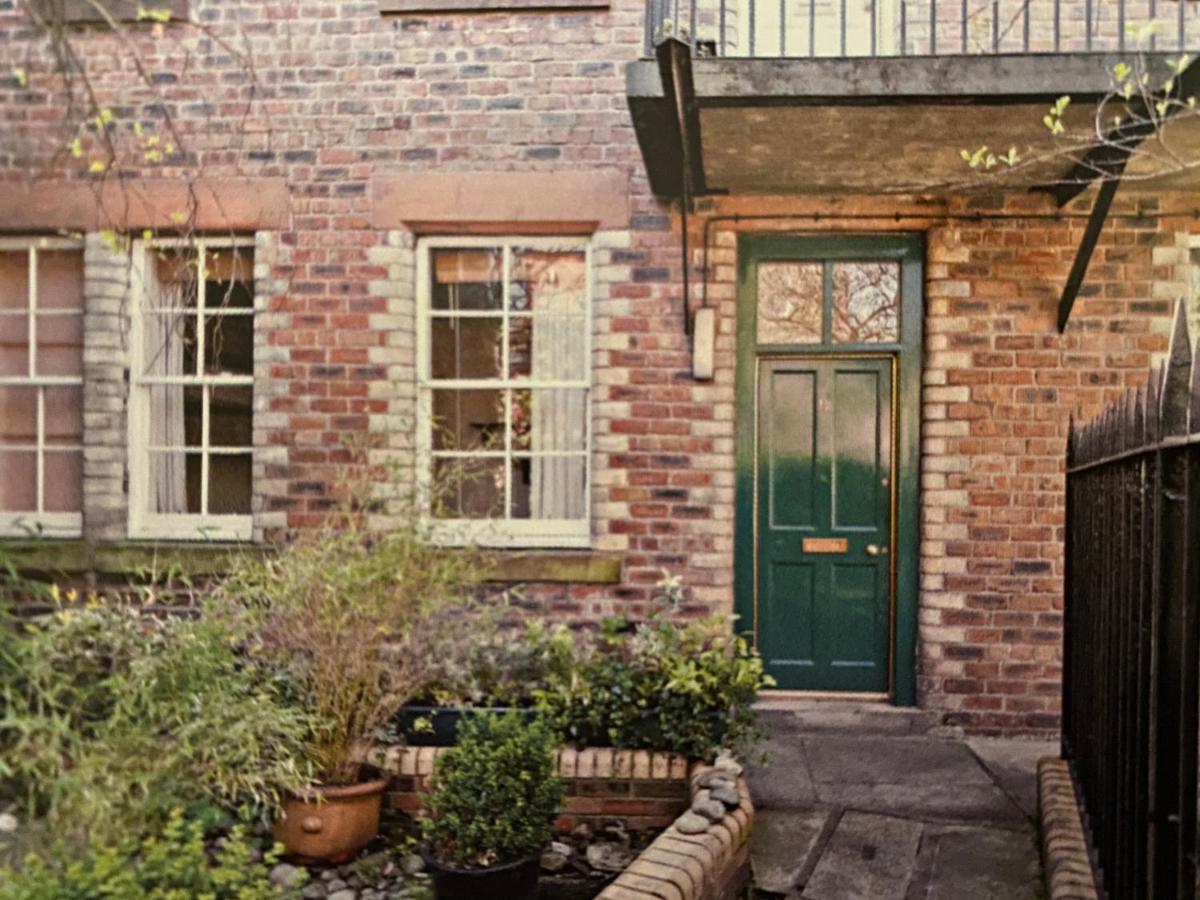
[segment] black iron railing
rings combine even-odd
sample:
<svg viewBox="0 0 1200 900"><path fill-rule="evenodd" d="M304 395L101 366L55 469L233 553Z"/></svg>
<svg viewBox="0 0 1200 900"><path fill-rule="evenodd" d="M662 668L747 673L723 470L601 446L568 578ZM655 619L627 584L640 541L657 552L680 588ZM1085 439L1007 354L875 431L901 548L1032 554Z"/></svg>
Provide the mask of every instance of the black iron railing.
<svg viewBox="0 0 1200 900"><path fill-rule="evenodd" d="M1200 642L1200 363L1189 342L1186 319L1179 310L1167 367L1153 373L1147 390L1127 397L1090 424L1072 430L1068 449L1062 746L1076 781L1099 882L1109 898L1172 900L1196 896L1198 671Z"/></svg>
<svg viewBox="0 0 1200 900"><path fill-rule="evenodd" d="M1180 0L647 0L647 52L665 37L679 37L692 45L697 56L786 58L825 57L933 56L1012 53L1069 53L1185 50L1200 46L1197 3Z"/></svg>

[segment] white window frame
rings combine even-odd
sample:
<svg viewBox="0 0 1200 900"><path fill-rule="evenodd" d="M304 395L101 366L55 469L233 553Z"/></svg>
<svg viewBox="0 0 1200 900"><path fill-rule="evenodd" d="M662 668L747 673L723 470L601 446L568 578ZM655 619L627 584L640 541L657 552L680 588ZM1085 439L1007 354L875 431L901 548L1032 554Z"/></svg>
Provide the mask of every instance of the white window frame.
<svg viewBox="0 0 1200 900"><path fill-rule="evenodd" d="M417 246L417 368L418 378L417 483L423 502L424 529L435 542L449 546L462 545L525 549L590 548L593 481L592 464L592 426L593 266L592 243L588 237L498 235L494 236L445 236L421 238ZM523 389L533 387L560 387L585 391L584 449L577 453L555 453L561 456L578 456L584 459L585 492L583 517L578 519L445 519L429 515L433 457L498 458L512 460L511 404L505 404L505 448L498 451L434 451L432 445L433 423L432 388ZM584 252L586 269L586 290L584 299L586 376L577 382L543 382L509 377L508 335L511 250L515 249ZM432 317L431 251L439 249L476 249L503 249L503 288L502 309L504 345L501 369L504 376L498 379L433 379L431 369ZM506 514L511 490L511 465L504 465Z"/></svg>
<svg viewBox="0 0 1200 900"><path fill-rule="evenodd" d="M132 538L190 541L250 541L253 536L253 515L215 515L203 513L155 513L148 510L148 482L151 473L150 454L153 449L148 442L150 411L150 387L154 385L177 384L203 387L201 458L201 509L207 508L208 489L208 459L210 454L244 454L254 448L212 448L208 446L210 393L213 387L254 387L255 376L227 374L211 375L145 376L143 315L146 305L146 268L154 252L161 249L194 250L198 259L196 309L187 311L189 315L198 315L202 324L206 308L204 286L207 273L204 263L208 249L221 250L256 247L252 237L227 237L139 240L134 243L132 256L131 359L128 417L129 507L129 533ZM250 309L222 309L222 315L259 315L259 300L256 292ZM204 327L197 329L197 359L204 359ZM249 280L253 288L253 272Z"/></svg>
<svg viewBox="0 0 1200 900"><path fill-rule="evenodd" d="M82 535L82 512L45 512L44 507L45 451L50 450L83 451L83 445L48 445L45 440L45 387L83 387L82 366L80 376L53 376L36 374L37 338L37 316L55 314L84 316L86 300L82 297L79 311L53 310L40 310L38 306L37 257L38 250L76 250L82 254L83 244L70 238L32 237L0 238L0 250L9 251L27 250L28 256L28 303L24 310L2 311L0 315L29 315L28 374L23 376L0 376L0 386L37 388L37 433L35 445L12 445L5 449L36 453L36 492L38 509L34 511L0 511L0 537L33 537L76 538Z"/></svg>

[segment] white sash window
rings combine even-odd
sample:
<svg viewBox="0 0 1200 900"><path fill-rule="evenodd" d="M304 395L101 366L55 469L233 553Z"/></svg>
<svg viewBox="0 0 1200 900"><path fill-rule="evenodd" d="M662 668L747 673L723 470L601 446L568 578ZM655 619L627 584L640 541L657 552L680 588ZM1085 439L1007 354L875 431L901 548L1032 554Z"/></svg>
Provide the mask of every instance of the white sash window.
<svg viewBox="0 0 1200 900"><path fill-rule="evenodd" d="M422 240L418 254L420 413L418 466L434 536L449 543L477 542L498 546L551 547L587 546L589 539L590 248L586 240L555 238L439 238Z"/></svg>

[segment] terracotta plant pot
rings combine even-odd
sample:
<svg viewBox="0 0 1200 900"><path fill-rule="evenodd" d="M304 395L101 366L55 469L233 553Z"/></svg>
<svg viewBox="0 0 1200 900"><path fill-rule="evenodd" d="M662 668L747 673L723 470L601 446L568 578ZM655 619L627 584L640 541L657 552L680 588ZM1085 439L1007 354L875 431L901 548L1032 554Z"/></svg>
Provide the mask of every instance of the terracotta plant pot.
<svg viewBox="0 0 1200 900"><path fill-rule="evenodd" d="M387 782L382 779L360 784L342 787L313 786L312 790L320 799L289 798L284 802L282 813L274 828L274 839L284 846L287 857L305 863L343 863L351 859L376 836L379 827L382 794Z"/></svg>

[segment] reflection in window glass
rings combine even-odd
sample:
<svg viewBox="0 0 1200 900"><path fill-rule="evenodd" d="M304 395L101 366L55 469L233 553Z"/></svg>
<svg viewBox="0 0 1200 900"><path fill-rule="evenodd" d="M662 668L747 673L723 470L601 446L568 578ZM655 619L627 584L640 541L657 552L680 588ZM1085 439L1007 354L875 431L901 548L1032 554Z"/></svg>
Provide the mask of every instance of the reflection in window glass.
<svg viewBox="0 0 1200 900"><path fill-rule="evenodd" d="M899 265L894 262L861 262L833 263L832 337L835 343L889 343L899 341Z"/></svg>
<svg viewBox="0 0 1200 900"><path fill-rule="evenodd" d="M757 341L761 344L805 344L820 343L822 339L823 313L823 264L819 262L806 263L788 262L761 262L758 267Z"/></svg>

